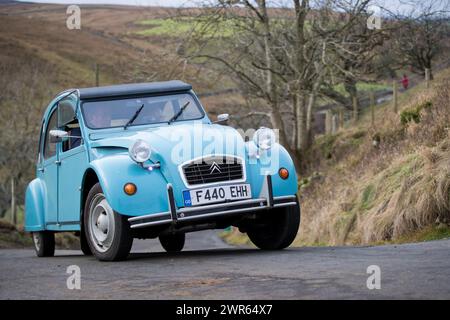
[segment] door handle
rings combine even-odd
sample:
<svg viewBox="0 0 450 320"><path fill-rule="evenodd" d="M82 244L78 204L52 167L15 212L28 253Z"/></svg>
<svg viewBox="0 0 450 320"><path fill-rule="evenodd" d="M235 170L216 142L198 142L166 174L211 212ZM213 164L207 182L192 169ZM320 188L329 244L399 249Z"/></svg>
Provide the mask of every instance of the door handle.
<svg viewBox="0 0 450 320"><path fill-rule="evenodd" d="M42 167L41 167L37 169L39 172L43 172L46 170Z"/></svg>
<svg viewBox="0 0 450 320"><path fill-rule="evenodd" d="M62 161L60 160L56 160L54 163L57 165L61 165Z"/></svg>

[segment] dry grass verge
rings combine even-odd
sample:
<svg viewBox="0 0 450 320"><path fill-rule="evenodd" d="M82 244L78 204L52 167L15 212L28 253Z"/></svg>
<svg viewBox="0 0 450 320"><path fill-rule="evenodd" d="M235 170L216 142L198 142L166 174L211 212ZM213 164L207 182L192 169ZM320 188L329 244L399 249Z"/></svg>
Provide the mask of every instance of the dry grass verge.
<svg viewBox="0 0 450 320"><path fill-rule="evenodd" d="M302 226L296 244L359 244L378 243L386 241L399 241L404 238L413 239L413 233L434 232L436 226L446 229L450 221L450 73L447 69L435 80L439 84L428 90L420 88L403 96L403 107L398 115L392 112L388 104L377 111L378 122L375 129L369 126L367 117L362 119L358 127L349 128L332 137L321 137L313 152L325 152L329 158L313 169L319 171L322 178L307 184L302 190ZM373 136L379 137L380 143L378 147L373 147ZM403 114L414 115L405 120Z"/></svg>
<svg viewBox="0 0 450 320"><path fill-rule="evenodd" d="M13 248L31 248L33 245L32 239L30 233L24 232L23 228L22 226L16 227L12 224L4 219L0 219L0 249ZM57 233L55 237L56 249L79 249L79 238L71 233Z"/></svg>

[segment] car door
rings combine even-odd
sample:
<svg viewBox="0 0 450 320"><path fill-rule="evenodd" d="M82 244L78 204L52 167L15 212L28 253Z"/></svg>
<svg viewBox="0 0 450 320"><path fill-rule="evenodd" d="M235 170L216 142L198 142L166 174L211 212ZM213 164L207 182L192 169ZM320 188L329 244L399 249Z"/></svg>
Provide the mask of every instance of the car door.
<svg viewBox="0 0 450 320"><path fill-rule="evenodd" d="M51 142L50 135L50 130L57 129L57 113L55 108L51 113L48 119L45 129L44 144L41 153L42 160L40 160L41 164L38 168L39 174L43 181L45 186L45 218L46 224L49 229L54 229L58 222L58 160L57 145Z"/></svg>
<svg viewBox="0 0 450 320"><path fill-rule="evenodd" d="M58 196L58 210L59 220L62 225L68 225L79 226L80 222L81 202L81 188L83 176L87 162L87 158L85 146L81 137L81 132L79 122L76 116L77 99L74 94L58 102L58 128L69 133L69 139L59 143L59 160L58 185L59 189Z"/></svg>

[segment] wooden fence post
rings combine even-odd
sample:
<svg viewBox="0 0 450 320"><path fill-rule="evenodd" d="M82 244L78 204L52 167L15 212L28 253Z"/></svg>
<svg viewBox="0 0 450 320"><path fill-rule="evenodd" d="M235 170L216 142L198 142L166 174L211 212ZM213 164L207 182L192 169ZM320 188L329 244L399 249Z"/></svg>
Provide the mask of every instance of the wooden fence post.
<svg viewBox="0 0 450 320"><path fill-rule="evenodd" d="M375 125L375 103L376 105L375 99L375 95L374 91L370 91L370 99L371 117L371 124L373 128Z"/></svg>
<svg viewBox="0 0 450 320"><path fill-rule="evenodd" d="M394 112L397 113L398 107L398 97L397 82L395 79L393 82L393 98Z"/></svg>
<svg viewBox="0 0 450 320"><path fill-rule="evenodd" d="M330 110L326 110L325 115L325 133L328 134L332 133L332 115Z"/></svg>
<svg viewBox="0 0 450 320"><path fill-rule="evenodd" d="M353 106L353 122L354 120L355 124L358 119L358 101L356 96L354 97L353 98L353 102L352 100Z"/></svg>
<svg viewBox="0 0 450 320"><path fill-rule="evenodd" d="M11 223L14 225L16 225L17 221L16 216L16 210L15 187L15 181L13 176L11 179Z"/></svg>
<svg viewBox="0 0 450 320"><path fill-rule="evenodd" d="M425 74L426 88L428 89L430 86L430 69L428 68L425 69Z"/></svg>
<svg viewBox="0 0 450 320"><path fill-rule="evenodd" d="M344 126L344 111L341 107L338 112L339 125L339 129L342 129Z"/></svg>
<svg viewBox="0 0 450 320"><path fill-rule="evenodd" d="M331 133L334 134L337 132L338 124L338 117L335 113L334 115L333 113L332 118Z"/></svg>
<svg viewBox="0 0 450 320"><path fill-rule="evenodd" d="M97 86L98 88L99 84L99 67L98 63L95 63L95 86Z"/></svg>

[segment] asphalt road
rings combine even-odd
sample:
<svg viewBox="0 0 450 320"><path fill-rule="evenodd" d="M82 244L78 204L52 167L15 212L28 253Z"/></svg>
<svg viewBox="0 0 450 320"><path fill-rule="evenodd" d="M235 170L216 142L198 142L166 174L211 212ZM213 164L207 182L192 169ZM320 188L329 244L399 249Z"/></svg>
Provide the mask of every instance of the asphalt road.
<svg viewBox="0 0 450 320"><path fill-rule="evenodd" d="M387 299L408 299L412 298L427 299L450 299L450 240L445 240L414 244L380 246L376 247L314 247L292 248L277 252L266 252L246 247L232 247L222 242L212 230L187 234L186 250L178 254L168 254L162 251L157 240L136 241L129 259L123 262L98 262L94 257L85 257L78 251L57 251L54 258L37 258L32 250L22 249L0 250L0 299L180 299ZM81 289L68 290L66 282L69 276L66 272L69 265L79 265L81 273ZM381 288L369 290L367 286L367 268L371 265L379 265L381 273Z"/></svg>

